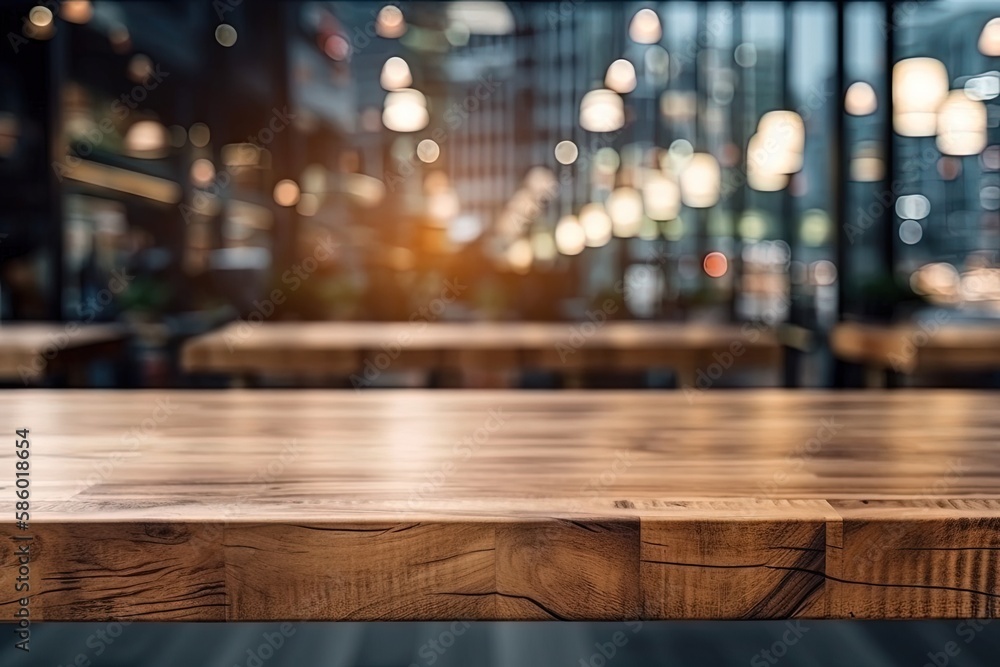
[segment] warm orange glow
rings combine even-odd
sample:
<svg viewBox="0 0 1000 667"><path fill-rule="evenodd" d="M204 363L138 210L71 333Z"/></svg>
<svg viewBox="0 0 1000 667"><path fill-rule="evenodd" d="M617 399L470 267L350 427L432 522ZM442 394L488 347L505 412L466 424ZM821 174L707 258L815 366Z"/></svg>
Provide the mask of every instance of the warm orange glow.
<svg viewBox="0 0 1000 667"><path fill-rule="evenodd" d="M581 101L580 112L580 124L583 129L592 132L611 132L619 129L624 125L625 115L623 101L617 93L609 89L597 89L587 92Z"/></svg>
<svg viewBox="0 0 1000 667"><path fill-rule="evenodd" d="M432 219L439 223L448 223L459 215L461 211L461 203L457 194L453 189L449 189L442 192L432 195L428 199L427 208L428 212Z"/></svg>
<svg viewBox="0 0 1000 667"><path fill-rule="evenodd" d="M43 28L51 25L53 18L52 12L47 7L41 6L36 6L29 11L29 20L34 26Z"/></svg>
<svg viewBox="0 0 1000 667"><path fill-rule="evenodd" d="M618 237L629 238L636 236L641 228L643 217L643 203L641 194L633 188L627 187L620 187L611 192L607 199L605 206L613 224L614 235Z"/></svg>
<svg viewBox="0 0 1000 667"><path fill-rule="evenodd" d="M399 38L405 33L407 28L402 11L396 5L387 5L379 11L376 23L376 31L379 36L389 39Z"/></svg>
<svg viewBox="0 0 1000 667"><path fill-rule="evenodd" d="M446 173L441 171L433 171L426 175L424 182L424 187L427 194L437 194L448 190L450 186L450 182Z"/></svg>
<svg viewBox="0 0 1000 667"><path fill-rule="evenodd" d="M622 94L632 92L636 86L636 74L634 66L630 61L624 59L620 59L613 62L608 68L605 79L605 86L610 89Z"/></svg>
<svg viewBox="0 0 1000 667"><path fill-rule="evenodd" d="M978 47L981 53L987 56L994 57L1000 56L1000 17L990 19L984 27L980 35L978 43Z"/></svg>
<svg viewBox="0 0 1000 667"><path fill-rule="evenodd" d="M659 18L654 10L647 8L642 8L633 17L630 23L629 30L629 35L632 40L640 44L653 44L659 41L662 36L662 30Z"/></svg>
<svg viewBox="0 0 1000 667"><path fill-rule="evenodd" d="M938 108L948 95L948 73L943 63L935 59L922 57L901 60L894 65L892 76L892 93L894 117L893 121L895 131L902 136L932 136L935 132Z"/></svg>
<svg viewBox="0 0 1000 667"><path fill-rule="evenodd" d="M850 176L851 180L862 182L874 182L883 179L884 166L879 145L874 142L860 142L854 149L850 164Z"/></svg>
<svg viewBox="0 0 1000 667"><path fill-rule="evenodd" d="M684 204L693 208L708 208L714 206L719 200L721 192L721 169L719 163L713 155L706 153L695 153L688 159L680 176L680 190Z"/></svg>
<svg viewBox="0 0 1000 667"><path fill-rule="evenodd" d="M676 217L680 211L680 191L678 185L664 176L658 171L652 171L644 176L642 187L643 205L647 216L654 220L668 220Z"/></svg>
<svg viewBox="0 0 1000 667"><path fill-rule="evenodd" d="M960 276L956 268L947 262L925 264L921 267L911 276L910 283L915 292L928 297L931 302L939 304L954 303L959 300L959 290L961 282Z"/></svg>
<svg viewBox="0 0 1000 667"><path fill-rule="evenodd" d="M798 172L802 166L805 139L804 122L795 111L777 110L763 114L758 124L757 134L752 137L747 149L748 171L751 167L750 162L754 161L752 168L758 169L761 173L776 174L792 174Z"/></svg>
<svg viewBox="0 0 1000 667"><path fill-rule="evenodd" d="M719 278L726 274L728 267L728 260L721 252L712 252L707 254L704 260L703 265L704 270L707 275L713 278Z"/></svg>
<svg viewBox="0 0 1000 667"><path fill-rule="evenodd" d="M405 88L389 92L386 96L382 116L383 125L388 129L400 132L414 132L425 128L429 122L429 115L426 105L426 98L420 91L409 88Z"/></svg>
<svg viewBox="0 0 1000 667"><path fill-rule="evenodd" d="M347 39L342 35L338 34L334 34L327 38L323 46L323 50L327 56L336 61L344 61L349 59L351 54L351 46Z"/></svg>
<svg viewBox="0 0 1000 667"><path fill-rule="evenodd" d="M124 169L81 159L73 168L61 173L64 177L92 185L147 198L164 203L175 204L181 200L181 187L175 182Z"/></svg>
<svg viewBox="0 0 1000 667"><path fill-rule="evenodd" d="M158 158L166 155L168 138L166 129L161 123L151 120L141 120L132 124L126 133L124 140L125 152L134 157L149 158Z"/></svg>
<svg viewBox="0 0 1000 667"><path fill-rule="evenodd" d="M522 238L515 241L510 245L505 254L508 263L511 269L520 274L526 274L530 269L533 259L533 251L530 239Z"/></svg>
<svg viewBox="0 0 1000 667"><path fill-rule="evenodd" d="M845 96L845 109L848 114L856 116L870 115L877 110L877 99L876 94L871 85L865 82L860 81L854 83L849 87Z"/></svg>
<svg viewBox="0 0 1000 667"><path fill-rule="evenodd" d="M295 181L289 179L285 179L278 182L275 186L273 194L275 202L281 206L289 207L293 206L299 201L300 193L299 187Z"/></svg>
<svg viewBox="0 0 1000 667"><path fill-rule="evenodd" d="M953 90L938 110L937 119L937 147L943 154L958 156L976 155L984 150L987 144L987 109L983 102L970 99L963 90Z"/></svg>
<svg viewBox="0 0 1000 667"><path fill-rule="evenodd" d="M92 18L93 12L93 8L92 3L88 0L65 0L60 4L59 11L61 18L67 21L78 24L86 24Z"/></svg>
<svg viewBox="0 0 1000 667"><path fill-rule="evenodd" d="M570 215L561 218L557 224L555 231L555 240L558 251L562 254L567 255L576 255L583 251L586 241L586 234L577 217Z"/></svg>
<svg viewBox="0 0 1000 667"><path fill-rule="evenodd" d="M604 207L598 203L588 203L581 208L579 216L579 223L582 227L584 232L586 245L590 247L601 247L608 243L612 235L612 221Z"/></svg>
<svg viewBox="0 0 1000 667"><path fill-rule="evenodd" d="M194 184L200 186L206 186L214 180L216 171L213 164L209 159L199 158L192 163L191 170L191 179Z"/></svg>
<svg viewBox="0 0 1000 667"><path fill-rule="evenodd" d="M411 71L406 61L402 58L394 56L386 60L383 66L380 76L380 84L384 89L389 91L407 88L413 83Z"/></svg>

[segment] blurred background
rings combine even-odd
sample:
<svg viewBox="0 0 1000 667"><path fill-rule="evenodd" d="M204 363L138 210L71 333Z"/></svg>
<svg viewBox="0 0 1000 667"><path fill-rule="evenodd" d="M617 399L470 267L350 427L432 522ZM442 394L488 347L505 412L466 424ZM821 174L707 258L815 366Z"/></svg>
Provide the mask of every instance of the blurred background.
<svg viewBox="0 0 1000 667"><path fill-rule="evenodd" d="M2 20L7 43L0 57L0 322L112 323L123 338L117 357L89 362L74 381L89 386L197 386L229 381L218 373L188 373L179 360L187 339L238 321L412 322L415 316L436 321L577 322L600 309L607 319L679 324L763 322L784 350L780 363L725 379L736 385L857 386L873 379L849 351L838 351L836 327L939 323L972 330L995 348L1000 301L1000 11L995 2L539 2L128 2L4 2ZM997 386L996 362L977 357L958 368L942 366L901 378L896 364L882 384ZM621 377L590 378L594 385L676 386L667 368ZM506 382L517 386L564 386L557 374L521 374ZM428 385L427 377L385 375L380 383ZM66 379L45 375L32 381L58 385ZM451 285L455 293L442 304L433 300Z"/></svg>
<svg viewBox="0 0 1000 667"><path fill-rule="evenodd" d="M995 0L929 0L922 2L311 2L43 0L0 4L0 352L0 385L97 387L348 386L376 355L312 372L275 372L297 347L317 346L345 331L395 342L398 330L350 326L420 324L410 335L432 336L421 324L487 323L490 327L547 324L549 329L498 329L500 337L526 331L563 363L598 329L620 333L618 353L643 332L663 333L661 348L721 337L723 358L707 348L689 382L671 365L612 362L577 378L559 363L536 367L513 360L498 379L468 366L464 378L446 380L428 364L398 364L365 378L361 386L710 387L1000 386L1000 7ZM986 665L1000 642L996 629L945 620L918 624L809 622L800 647L786 645L786 623L651 623L617 654L616 664L935 664ZM392 625L302 624L274 664L441 665L611 665L601 647L628 624L475 624L463 640L450 623ZM94 640L107 624L47 624L39 627L41 652L16 664L177 664L247 665L268 626L132 626L115 645ZM263 327L280 324L274 364L225 364L235 345L268 340ZM193 363L184 350L220 331L214 347ZM757 357L736 351L761 340L779 352ZM729 374L724 351L750 363ZM459 332L450 344L460 348L475 336ZM960 638L961 656L941 652Z"/></svg>

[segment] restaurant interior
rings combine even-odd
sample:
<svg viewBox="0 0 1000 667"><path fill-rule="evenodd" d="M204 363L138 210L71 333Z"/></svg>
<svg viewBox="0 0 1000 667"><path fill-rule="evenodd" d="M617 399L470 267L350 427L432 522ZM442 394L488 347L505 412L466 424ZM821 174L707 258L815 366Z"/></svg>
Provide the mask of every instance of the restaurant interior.
<svg viewBox="0 0 1000 667"><path fill-rule="evenodd" d="M15 548L1 545L0 612L17 633L31 609L31 651L3 645L2 665L355 665L362 667L453 665L993 665L1000 650L1000 583L1000 168L1000 5L994 0L471 1L11 0L0 12L0 344L0 424L21 442L0 452L4 543L34 530L31 597L21 598ZM28 502L28 442L31 450L30 528L12 523Z"/></svg>

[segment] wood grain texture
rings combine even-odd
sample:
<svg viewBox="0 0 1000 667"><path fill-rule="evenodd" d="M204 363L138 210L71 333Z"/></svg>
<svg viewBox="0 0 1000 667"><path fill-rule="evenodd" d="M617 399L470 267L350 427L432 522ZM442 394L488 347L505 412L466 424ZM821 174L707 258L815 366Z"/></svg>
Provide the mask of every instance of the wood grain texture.
<svg viewBox="0 0 1000 667"><path fill-rule="evenodd" d="M221 533L221 527L185 522L53 522L33 521L30 533L19 531L6 523L0 531L0 585L4 591L0 608L14 608L17 548L21 544L15 538L31 535L29 583L32 595L31 612L33 620L56 621L98 621L121 620L170 621L224 621L226 608L223 554L207 535Z"/></svg>
<svg viewBox="0 0 1000 667"><path fill-rule="evenodd" d="M292 620L322 618L341 620L421 620L455 616L465 618L490 618L496 615L494 567L495 530L489 523L340 523L332 524L255 524L230 526L226 535L227 590L231 591L230 620L277 618Z"/></svg>
<svg viewBox="0 0 1000 667"><path fill-rule="evenodd" d="M508 620L541 620L585 618L607 620L639 618L639 519L625 519L608 516L571 519L526 520L499 524L496 535L496 564L498 600L497 617Z"/></svg>
<svg viewBox="0 0 1000 667"><path fill-rule="evenodd" d="M829 615L824 578L827 522L838 520L831 508L823 501L768 501L743 500L711 503L685 503L679 506L646 502L642 510L641 581L645 618L763 619L807 616L824 617Z"/></svg>
<svg viewBox="0 0 1000 667"><path fill-rule="evenodd" d="M869 501L842 500L831 503L843 518L841 536L832 549L828 573L837 592L834 598L839 606L834 612L837 616L854 618L911 617L922 614L938 617L997 617L1000 613L1000 500L913 499Z"/></svg>
<svg viewBox="0 0 1000 667"><path fill-rule="evenodd" d="M22 380L28 383L38 382L51 373L67 370L74 370L93 359L109 357L117 354L125 337L124 331L116 325L90 324L66 323L0 323L0 378L7 381Z"/></svg>
<svg viewBox="0 0 1000 667"><path fill-rule="evenodd" d="M706 391L693 400L679 392L398 392L305 391L101 392L20 390L0 393L0 411L11 428L31 428L33 614L48 620L339 620L462 619L894 618L995 617L1000 613L1000 416L996 392L922 391L870 392ZM0 616L13 610L15 527L0 523ZM13 511L13 474L0 478L0 511ZM0 449L0 465L13 471L13 448Z"/></svg>
<svg viewBox="0 0 1000 667"><path fill-rule="evenodd" d="M636 370L661 367L681 370L688 384L695 384L697 368L706 368L716 361L715 355L731 355L733 365L776 367L783 357L775 332L754 326L640 322L570 323L417 323L296 322L236 323L189 340L182 350L182 368L193 373L287 374L323 376L392 370L505 370L523 368L553 370L607 369Z"/></svg>

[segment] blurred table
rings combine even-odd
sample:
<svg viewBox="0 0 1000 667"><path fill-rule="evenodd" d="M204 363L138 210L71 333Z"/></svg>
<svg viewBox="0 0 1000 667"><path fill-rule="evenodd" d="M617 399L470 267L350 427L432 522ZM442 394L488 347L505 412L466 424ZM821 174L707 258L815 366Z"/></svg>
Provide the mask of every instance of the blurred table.
<svg viewBox="0 0 1000 667"><path fill-rule="evenodd" d="M235 323L187 341L182 353L182 367L188 372L256 376L266 374L309 376L354 375L362 385L386 371L412 369L451 372L466 370L507 371L522 369L562 371L570 374L588 370L642 370L667 367L677 371L681 386L710 387L721 374L736 366L779 368L784 355L775 333L761 325L640 322L518 323L429 323L420 321L395 323L316 322Z"/></svg>
<svg viewBox="0 0 1000 667"><path fill-rule="evenodd" d="M831 333L830 343L834 354L842 360L860 364L868 369L866 380L869 386L880 386L886 370L907 374L928 371L979 371L1000 369L1000 323L949 323L930 319L926 322L890 325L846 322L837 324Z"/></svg>
<svg viewBox="0 0 1000 667"><path fill-rule="evenodd" d="M993 618L1000 614L1000 398L997 392L925 391L872 392L706 391L694 399L679 392L311 391L102 392L21 390L0 393L6 429L30 428L31 516L28 531L0 522L0 590L14 591L16 536L33 538L30 572L32 620L266 621L287 620L814 618ZM0 494L12 510L15 447L0 449ZM14 595L0 596L1 617L13 619Z"/></svg>
<svg viewBox="0 0 1000 667"><path fill-rule="evenodd" d="M7 381L19 380L27 384L33 384L54 373L67 372L78 384L86 365L94 360L113 357L119 353L125 340L125 332L115 324L83 324L72 322L0 323L0 380Z"/></svg>

